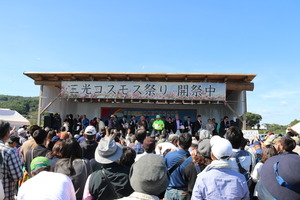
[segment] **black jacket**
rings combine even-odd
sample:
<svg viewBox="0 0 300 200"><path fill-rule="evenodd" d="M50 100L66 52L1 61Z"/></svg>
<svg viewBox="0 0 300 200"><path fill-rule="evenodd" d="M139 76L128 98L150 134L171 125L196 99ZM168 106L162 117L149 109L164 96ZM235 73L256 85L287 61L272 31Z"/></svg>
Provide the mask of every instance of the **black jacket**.
<svg viewBox="0 0 300 200"><path fill-rule="evenodd" d="M200 123L197 119L194 123L194 133L192 134L194 134L200 129L201 129L203 124L201 120L200 119Z"/></svg>
<svg viewBox="0 0 300 200"><path fill-rule="evenodd" d="M219 135L220 137L224 137L224 136L226 132L226 128L229 128L230 127L230 123L227 121L228 122L222 121L221 120L220 125Z"/></svg>
<svg viewBox="0 0 300 200"><path fill-rule="evenodd" d="M172 122L166 121L165 124L165 129L167 133L171 133L171 131L174 133L176 133L176 125L173 120Z"/></svg>
<svg viewBox="0 0 300 200"><path fill-rule="evenodd" d="M27 171L28 172L30 177L31 177L31 175L30 164L33 159L39 156L43 156L45 157L48 152L50 152L50 150L49 150L43 145L37 145L35 148L31 149L30 149L26 152L25 159L25 167Z"/></svg>
<svg viewBox="0 0 300 200"><path fill-rule="evenodd" d="M98 144L95 140L91 141L85 140L84 141L80 143L80 146L82 150L82 154L83 158L88 159L88 160L93 159L95 155L95 151L98 145Z"/></svg>
<svg viewBox="0 0 300 200"><path fill-rule="evenodd" d="M191 130L192 133L193 131L193 127L194 123L190 121L188 124L188 121L186 121L184 122L185 132L188 132L189 131L188 126L190 126Z"/></svg>
<svg viewBox="0 0 300 200"><path fill-rule="evenodd" d="M131 170L127 167L124 167L116 163L111 163L113 164L103 165L104 171L105 174L113 188L116 194L117 198L122 198L122 197L129 196L133 191L129 181L129 170ZM109 186L103 174L101 169L91 174L89 182L89 189L90 193L93 197L93 199L98 200L111 200L116 198L113 195L114 192L112 190Z"/></svg>

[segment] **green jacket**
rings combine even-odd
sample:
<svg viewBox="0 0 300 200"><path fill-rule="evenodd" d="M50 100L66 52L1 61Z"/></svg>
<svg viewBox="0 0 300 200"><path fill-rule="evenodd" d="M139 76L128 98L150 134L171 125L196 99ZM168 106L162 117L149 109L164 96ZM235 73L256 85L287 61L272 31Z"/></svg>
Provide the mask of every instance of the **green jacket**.
<svg viewBox="0 0 300 200"><path fill-rule="evenodd" d="M163 130L164 128L164 122L161 120L155 120L153 123L152 127L156 130Z"/></svg>

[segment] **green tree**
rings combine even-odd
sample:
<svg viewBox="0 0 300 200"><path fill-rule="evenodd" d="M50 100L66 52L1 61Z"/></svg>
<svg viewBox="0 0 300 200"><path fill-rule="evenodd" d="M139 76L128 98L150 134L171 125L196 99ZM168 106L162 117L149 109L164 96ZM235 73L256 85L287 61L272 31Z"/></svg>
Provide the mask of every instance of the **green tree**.
<svg viewBox="0 0 300 200"><path fill-rule="evenodd" d="M0 108L9 108L9 109L18 111L20 114L24 115L28 115L30 111L31 112L34 112L38 110L38 97L28 97L14 96L4 95L0 95Z"/></svg>
<svg viewBox="0 0 300 200"><path fill-rule="evenodd" d="M276 134L285 134L285 129L286 131L287 126L285 126L277 124L270 124L270 126L268 130L271 131L272 131Z"/></svg>
<svg viewBox="0 0 300 200"><path fill-rule="evenodd" d="M300 122L300 120L294 119L296 120L293 120L290 124L290 126L293 126Z"/></svg>
<svg viewBox="0 0 300 200"><path fill-rule="evenodd" d="M248 127L252 127L259 124L262 119L261 115L249 112L247 112L246 115L246 122Z"/></svg>

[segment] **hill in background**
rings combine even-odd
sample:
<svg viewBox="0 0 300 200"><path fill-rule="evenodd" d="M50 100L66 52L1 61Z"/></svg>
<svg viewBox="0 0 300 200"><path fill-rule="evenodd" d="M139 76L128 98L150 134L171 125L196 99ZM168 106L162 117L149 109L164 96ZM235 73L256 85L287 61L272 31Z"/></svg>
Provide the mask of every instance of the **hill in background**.
<svg viewBox="0 0 300 200"><path fill-rule="evenodd" d="M28 119L31 123L32 124L36 124L37 118L38 108L39 98L37 97L30 97L14 96L4 95L0 95L0 108L7 108L13 110L15 110L21 114Z"/></svg>

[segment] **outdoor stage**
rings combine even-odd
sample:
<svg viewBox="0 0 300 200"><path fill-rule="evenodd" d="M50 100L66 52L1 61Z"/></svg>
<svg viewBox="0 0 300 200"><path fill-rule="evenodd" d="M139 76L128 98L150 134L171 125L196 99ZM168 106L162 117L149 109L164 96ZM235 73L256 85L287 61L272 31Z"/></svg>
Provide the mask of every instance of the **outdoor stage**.
<svg viewBox="0 0 300 200"><path fill-rule="evenodd" d="M157 114L167 117L178 114L183 121L189 115L194 121L197 114L201 114L204 122L210 118L215 118L217 122L226 115L231 119L236 118L240 119L243 123L243 128L245 128L247 105L246 91L253 91L255 74L212 74L190 73L134 73L70 72L24 72L24 74L33 79L35 84L40 86L39 111L38 123L40 123L41 116L45 111L49 112L58 113L64 118L66 114L86 114L88 118L100 117L105 118L111 114L115 114L119 117L125 114L128 116L133 115L139 116L144 115L152 118Z"/></svg>

